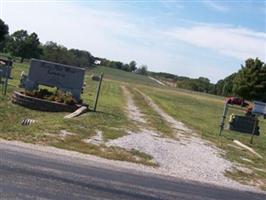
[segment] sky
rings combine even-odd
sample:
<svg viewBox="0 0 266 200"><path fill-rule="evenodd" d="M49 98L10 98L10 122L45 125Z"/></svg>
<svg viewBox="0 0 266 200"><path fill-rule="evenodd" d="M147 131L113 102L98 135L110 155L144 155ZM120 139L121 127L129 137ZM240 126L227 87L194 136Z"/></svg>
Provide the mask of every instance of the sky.
<svg viewBox="0 0 266 200"><path fill-rule="evenodd" d="M192 78L196 78L201 76L209 78L213 83L239 70L247 58L258 58L265 62L266 58L266 0L216 0L190 0L185 1L163 0L127 0L121 1L117 0L109 1L105 0L83 1L64 1L42 0L37 1L29 0L0 0L0 17L9 25L10 33L22 29L37 33L41 42L54 41L67 47L87 50L95 56L120 61L127 63L134 59L139 65L146 64L151 71L172 73L181 76L188 76Z"/></svg>

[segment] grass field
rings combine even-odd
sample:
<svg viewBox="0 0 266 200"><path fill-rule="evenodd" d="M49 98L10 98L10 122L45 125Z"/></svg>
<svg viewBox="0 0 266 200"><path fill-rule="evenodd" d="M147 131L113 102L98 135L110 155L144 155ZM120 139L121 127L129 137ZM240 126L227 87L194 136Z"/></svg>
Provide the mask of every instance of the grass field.
<svg viewBox="0 0 266 200"><path fill-rule="evenodd" d="M95 73L97 74L104 73L105 79L116 80L114 81L125 82L131 84L139 84L157 87L160 86L159 84L154 81L150 79L145 76L137 74L124 71L110 68L102 66L99 66L90 70L90 73Z"/></svg>
<svg viewBox="0 0 266 200"><path fill-rule="evenodd" d="M86 139L96 134L97 130L101 130L103 133L104 140L117 138L127 134L127 130L136 130L135 124L127 118L127 114L124 108L126 104L126 98L124 97L120 85L127 85L132 94L134 100L142 111L146 115L146 119L150 127L168 137L173 137L172 132L167 123L153 110L148 106L141 95L134 88L138 89L153 99L163 110L176 119L183 122L198 133L203 138L212 142L225 151L225 157L234 162L240 163L244 166L252 170L251 174L245 173L240 171L228 172L227 175L237 180L251 184L257 184L260 182L261 187L266 189L266 125L265 121L261 120L261 136L255 138L253 146L249 144L250 136L234 132L225 131L221 137L217 135L223 109L224 98L211 95L192 92L159 86L157 83L144 76L104 67L99 67L89 70L86 75L86 87L82 96L83 101L92 107L96 91L97 82L91 80L90 76L94 73L104 73L104 79L97 113L89 112L77 118L67 120L62 118L68 113L53 113L33 111L10 103L10 97L13 90L21 90L17 87L19 83L20 72L28 70L28 64L21 64L15 63L13 74L14 79L10 81L10 85L8 89L8 95L4 97L0 94L0 137L9 140L20 140L26 142L50 145L96 155L112 159L125 160L153 165L152 159L150 156L135 150L129 151L118 148L111 148L104 145L97 146L83 142L83 139ZM255 150L262 155L264 159L259 159L246 151L235 148L232 144L233 139L237 139L243 143L250 146ZM27 126L21 126L20 121L25 118L31 118L37 120L37 123ZM65 130L75 133L77 134L63 139L60 135L61 130ZM248 162L241 158L247 158L253 162ZM232 110L234 113L238 111Z"/></svg>

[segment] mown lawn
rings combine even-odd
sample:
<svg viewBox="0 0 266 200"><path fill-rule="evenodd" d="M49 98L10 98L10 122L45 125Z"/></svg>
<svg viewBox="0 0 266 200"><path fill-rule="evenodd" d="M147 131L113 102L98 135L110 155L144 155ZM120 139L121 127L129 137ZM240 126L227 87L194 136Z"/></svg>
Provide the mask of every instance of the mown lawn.
<svg viewBox="0 0 266 200"><path fill-rule="evenodd" d="M145 76L137 74L124 71L116 69L106 67L102 66L99 66L90 70L90 73L94 73L98 74L100 73L104 73L105 79L109 79L121 82L123 82L131 84L138 84L151 86L158 87L163 87L151 79L150 79Z"/></svg>
<svg viewBox="0 0 266 200"><path fill-rule="evenodd" d="M220 138L219 133L219 126L223 112L224 98L203 94L172 90L173 89L162 89L146 87L139 87L139 89L149 96L165 111L176 119L183 122L194 130L203 138L211 141L219 147L225 150L227 158L232 161L235 161L242 164L253 171L253 174L247 174L237 171L234 173L227 173L227 175L241 181L250 183L254 180L260 180L262 188L266 189L266 121L262 119L260 120L261 134L259 137L255 137L252 146L250 143L250 135L225 130ZM241 150L231 146L234 139L238 140L251 147L256 151L263 156L263 159L258 158L252 154L244 150ZM238 110L230 109L227 120L230 114L239 112ZM252 161L253 163L248 162L240 158L246 158Z"/></svg>

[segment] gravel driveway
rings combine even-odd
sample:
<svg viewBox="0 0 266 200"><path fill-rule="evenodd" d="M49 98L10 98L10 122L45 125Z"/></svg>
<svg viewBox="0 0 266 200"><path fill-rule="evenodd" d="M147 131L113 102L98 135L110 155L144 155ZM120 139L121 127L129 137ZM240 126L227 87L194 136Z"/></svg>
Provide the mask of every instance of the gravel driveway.
<svg viewBox="0 0 266 200"><path fill-rule="evenodd" d="M127 105L126 109L128 113L128 117L135 122L136 126L142 131L136 132L128 132L128 135L110 141L105 144L108 146L118 146L129 150L134 149L144 152L152 156L159 165L158 170L162 172L162 174L166 174L187 179L227 186L239 188L244 186L224 176L225 171L231 169L233 165L232 163L222 157L223 152L209 142L205 141L199 137L195 136L196 134L182 123L177 121L166 113L160 108L148 97L142 93L140 94L144 95L147 102L162 118L170 124L172 128L178 132L180 131L187 133L186 137L178 137L178 140L162 137L162 134L156 132L152 129L147 127L149 125L143 126L146 122L144 114L140 112L140 109L134 103L132 95L126 87L122 85L122 88L127 99Z"/></svg>

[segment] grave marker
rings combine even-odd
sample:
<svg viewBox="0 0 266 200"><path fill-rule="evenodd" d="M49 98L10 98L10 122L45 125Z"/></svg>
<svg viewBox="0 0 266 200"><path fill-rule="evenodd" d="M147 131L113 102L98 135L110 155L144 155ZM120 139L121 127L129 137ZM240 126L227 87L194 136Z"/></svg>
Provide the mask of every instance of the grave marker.
<svg viewBox="0 0 266 200"><path fill-rule="evenodd" d="M11 79L12 63L13 65L12 61L4 59L0 59L0 84L2 84L2 94L5 95L6 95L7 91L8 83L8 79Z"/></svg>
<svg viewBox="0 0 266 200"><path fill-rule="evenodd" d="M252 111L252 113L260 115L266 115L266 103L261 102L257 101L254 101L254 107Z"/></svg>

